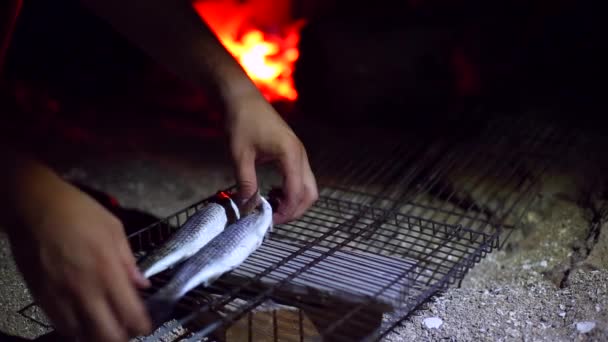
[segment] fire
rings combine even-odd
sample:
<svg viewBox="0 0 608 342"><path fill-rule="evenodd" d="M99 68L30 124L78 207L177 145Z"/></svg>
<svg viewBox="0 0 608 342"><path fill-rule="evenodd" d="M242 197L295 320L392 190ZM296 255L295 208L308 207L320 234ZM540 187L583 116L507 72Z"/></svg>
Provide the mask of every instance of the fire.
<svg viewBox="0 0 608 342"><path fill-rule="evenodd" d="M300 37L300 30L304 21L298 21L287 25L276 32L266 32L261 28L255 26L253 10L245 4L241 4L234 1L195 1L193 5L197 12L207 23L215 33L226 48L237 60L268 101L275 101L284 100L295 101L298 95L294 85L292 75L295 63L299 56L298 46Z"/></svg>

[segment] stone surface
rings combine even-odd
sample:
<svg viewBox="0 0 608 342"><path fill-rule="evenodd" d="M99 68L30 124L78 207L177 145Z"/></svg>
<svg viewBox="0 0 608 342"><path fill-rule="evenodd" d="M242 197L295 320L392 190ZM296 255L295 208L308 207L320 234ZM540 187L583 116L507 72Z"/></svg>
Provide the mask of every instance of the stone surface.
<svg viewBox="0 0 608 342"><path fill-rule="evenodd" d="M604 268L604 269L608 267L608 229L605 224L601 231L597 241L589 255L585 261L585 263L593 267L598 268Z"/></svg>
<svg viewBox="0 0 608 342"><path fill-rule="evenodd" d="M540 220L528 215L523 229L516 231L504 249L490 254L470 271L460 288L453 288L434 298L422 309L387 336L388 341L400 341L404 339L433 341L445 339L459 341L604 341L608 336L608 264L600 263L596 269L572 263L573 252L587 237L589 224L582 209L568 200L553 199L544 209L544 218ZM431 315L442 317L444 323L440 329L432 330L425 328L423 319ZM594 328L584 334L577 328L577 322L595 322ZM580 329L587 330L590 324L583 324Z"/></svg>
<svg viewBox="0 0 608 342"><path fill-rule="evenodd" d="M4 233L0 233L0 332L29 338L37 336L47 331L47 329L37 324L34 324L21 316L17 312L31 302L31 296L20 275L13 260L10 247Z"/></svg>

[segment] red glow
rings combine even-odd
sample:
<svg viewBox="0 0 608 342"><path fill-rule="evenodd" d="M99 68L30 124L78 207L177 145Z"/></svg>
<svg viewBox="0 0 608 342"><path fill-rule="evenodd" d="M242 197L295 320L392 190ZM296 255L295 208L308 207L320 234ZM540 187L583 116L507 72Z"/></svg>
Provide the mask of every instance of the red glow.
<svg viewBox="0 0 608 342"><path fill-rule="evenodd" d="M480 74L478 69L471 60L461 48L458 48L453 51L452 57L452 61L456 76L456 85L459 95L464 96L468 96L479 95L481 84Z"/></svg>
<svg viewBox="0 0 608 342"><path fill-rule="evenodd" d="M198 13L212 29L226 48L235 57L251 79L269 101L286 100L292 101L296 100L298 95L294 86L292 76L295 61L299 58L298 46L302 21L289 24L272 33L266 32L261 28L255 26L253 18L253 9L244 4L233 1L199 1L194 1L194 7Z"/></svg>
<svg viewBox="0 0 608 342"><path fill-rule="evenodd" d="M120 205L120 204L116 198L112 197L110 197L110 202L111 206L115 207L119 207Z"/></svg>
<svg viewBox="0 0 608 342"><path fill-rule="evenodd" d="M230 197L226 192L222 191L218 193L218 197L225 199L230 199Z"/></svg>

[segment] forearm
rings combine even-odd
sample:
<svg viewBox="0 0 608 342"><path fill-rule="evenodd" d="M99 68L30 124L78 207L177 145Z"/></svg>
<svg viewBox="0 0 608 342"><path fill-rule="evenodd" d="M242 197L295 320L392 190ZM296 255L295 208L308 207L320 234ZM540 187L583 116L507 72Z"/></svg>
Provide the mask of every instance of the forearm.
<svg viewBox="0 0 608 342"><path fill-rule="evenodd" d="M165 66L179 77L196 85L212 84L218 90L229 115L239 111L231 106L238 106L240 98L244 96L258 96L259 92L255 86L235 59L223 46L215 35L202 19L194 10L188 0L80 0L97 15L108 22L116 30L154 59Z"/></svg>
<svg viewBox="0 0 608 342"><path fill-rule="evenodd" d="M30 154L22 150L4 145L0 149L4 161L0 173L0 191L4 194L0 198L0 227L7 229L21 226L25 221L29 223L37 221L37 205L43 201L53 200L52 194L64 181L49 167Z"/></svg>

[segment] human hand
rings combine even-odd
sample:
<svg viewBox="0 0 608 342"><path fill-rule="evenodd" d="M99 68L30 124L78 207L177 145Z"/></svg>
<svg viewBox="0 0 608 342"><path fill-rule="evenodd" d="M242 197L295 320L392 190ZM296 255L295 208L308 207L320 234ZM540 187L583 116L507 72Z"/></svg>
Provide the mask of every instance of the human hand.
<svg viewBox="0 0 608 342"><path fill-rule="evenodd" d="M61 335L85 341L126 341L131 337L149 333L151 328L148 316L135 289L149 287L149 282L139 273L120 221L98 203L76 188L58 178L35 184L37 189L44 185L44 191L31 190L29 194L21 197L30 201L22 201L19 225L8 230L15 259L33 296Z"/></svg>
<svg viewBox="0 0 608 342"><path fill-rule="evenodd" d="M283 191L284 197L278 199L278 207L273 216L274 224L281 224L300 217L318 198L317 184L309 163L306 151L302 143L287 124L264 98L257 94L239 99L236 105L232 106L232 112L228 120L228 130L232 157L235 165L240 198L247 199L253 196L258 187L255 166L256 162L273 162L281 170L283 177Z"/></svg>

